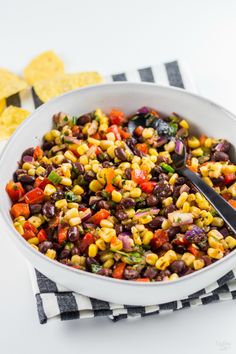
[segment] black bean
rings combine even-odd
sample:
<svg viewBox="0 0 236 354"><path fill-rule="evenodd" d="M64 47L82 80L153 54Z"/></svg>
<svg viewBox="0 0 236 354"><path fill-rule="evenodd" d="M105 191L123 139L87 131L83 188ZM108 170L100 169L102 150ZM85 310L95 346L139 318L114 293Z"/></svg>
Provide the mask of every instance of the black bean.
<svg viewBox="0 0 236 354"><path fill-rule="evenodd" d="M220 176L217 178L212 178L213 185L216 186L223 187L224 185L224 176Z"/></svg>
<svg viewBox="0 0 236 354"><path fill-rule="evenodd" d="M177 234L178 232L179 234L181 230L180 227L170 227L167 231L169 239L171 240L174 239Z"/></svg>
<svg viewBox="0 0 236 354"><path fill-rule="evenodd" d="M170 266L171 271L174 273L180 274L183 273L186 267L186 265L184 261L182 260L177 260L173 262L172 262Z"/></svg>
<svg viewBox="0 0 236 354"><path fill-rule="evenodd" d="M23 169L17 169L14 173L13 177L14 181L15 182L19 181L20 176L23 175L27 174L27 171Z"/></svg>
<svg viewBox="0 0 236 354"><path fill-rule="evenodd" d="M25 174L23 174L18 177L18 181L19 181L26 184L30 184L34 183L35 179L35 178L36 177Z"/></svg>
<svg viewBox="0 0 236 354"><path fill-rule="evenodd" d="M136 204L134 199L130 198L123 198L120 203L120 205L126 209L135 207L135 203Z"/></svg>
<svg viewBox="0 0 236 354"><path fill-rule="evenodd" d="M29 184L30 185L25 185L23 186L26 192L28 192L32 190L33 189L35 188L33 186Z"/></svg>
<svg viewBox="0 0 236 354"><path fill-rule="evenodd" d="M90 183L92 180L96 179L96 174L92 171L87 171L84 175L85 182L86 181Z"/></svg>
<svg viewBox="0 0 236 354"><path fill-rule="evenodd" d="M112 272L112 270L111 269L103 268L101 269L96 273L103 276L111 276Z"/></svg>
<svg viewBox="0 0 236 354"><path fill-rule="evenodd" d="M25 156L33 156L34 152L35 149L32 147L31 147L27 149L22 153L22 157L20 158L23 158Z"/></svg>
<svg viewBox="0 0 236 354"><path fill-rule="evenodd" d="M40 204L31 204L29 205L30 211L30 213L33 214L38 214L40 213L42 209L42 205Z"/></svg>
<svg viewBox="0 0 236 354"><path fill-rule="evenodd" d="M77 125L81 125L82 126L86 124L87 123L91 122L92 119L90 115L89 114L85 114L83 115L78 118L77 119Z"/></svg>
<svg viewBox="0 0 236 354"><path fill-rule="evenodd" d="M97 155L97 157L98 161L101 162L108 162L110 161L110 157L109 156L106 152L103 152Z"/></svg>
<svg viewBox="0 0 236 354"><path fill-rule="evenodd" d="M225 237L229 235L230 234L227 228L225 227L222 228L218 231Z"/></svg>
<svg viewBox="0 0 236 354"><path fill-rule="evenodd" d="M169 184L165 181L161 181L157 183L158 184L154 187L153 194L155 195L159 198L166 198L172 194L172 188L170 184Z"/></svg>
<svg viewBox="0 0 236 354"><path fill-rule="evenodd" d="M139 209L145 208L147 205L146 200L142 200L137 202L136 203L136 208Z"/></svg>
<svg viewBox="0 0 236 354"><path fill-rule="evenodd" d="M125 232L131 232L132 227L136 224L132 221L129 221L123 225L123 228Z"/></svg>
<svg viewBox="0 0 236 354"><path fill-rule="evenodd" d="M207 266L211 264L212 262L211 258L209 256L205 255L204 255L200 258L204 261L205 265L206 266Z"/></svg>
<svg viewBox="0 0 236 354"><path fill-rule="evenodd" d="M151 207L156 206L159 202L159 198L158 200L157 196L151 195L150 194L147 198L146 202L149 207Z"/></svg>
<svg viewBox="0 0 236 354"><path fill-rule="evenodd" d="M152 176L154 177L158 177L163 171L161 167L162 166L155 166L151 171Z"/></svg>
<svg viewBox="0 0 236 354"><path fill-rule="evenodd" d="M178 185L182 185L186 183L186 181L185 177L179 176L181 177L178 177L175 184Z"/></svg>
<svg viewBox="0 0 236 354"><path fill-rule="evenodd" d="M60 254L59 258L62 259L69 258L71 252L69 252L71 251L67 249L63 249Z"/></svg>
<svg viewBox="0 0 236 354"><path fill-rule="evenodd" d="M47 218L51 218L55 216L55 206L49 202L47 202L43 205L42 210L43 215L47 217Z"/></svg>
<svg viewBox="0 0 236 354"><path fill-rule="evenodd" d="M229 159L229 155L227 153L219 151L216 151L212 156L212 160L215 161L228 161Z"/></svg>
<svg viewBox="0 0 236 354"><path fill-rule="evenodd" d="M139 156L137 157L142 157L146 156L143 152L135 147L134 146L133 151L134 155Z"/></svg>
<svg viewBox="0 0 236 354"><path fill-rule="evenodd" d="M86 268L91 271L92 265L93 264L98 264L98 263L95 258L89 257L87 257L86 260Z"/></svg>
<svg viewBox="0 0 236 354"><path fill-rule="evenodd" d="M165 252L167 252L169 250L173 249L173 246L170 244L172 243L166 242L161 246L161 250Z"/></svg>
<svg viewBox="0 0 236 354"><path fill-rule="evenodd" d="M74 255L80 255L80 252L78 247L74 246L71 251L71 255L73 256Z"/></svg>
<svg viewBox="0 0 236 354"><path fill-rule="evenodd" d="M98 209L104 209L108 210L110 209L110 205L109 202L108 202L104 200L100 200L97 204Z"/></svg>
<svg viewBox="0 0 236 354"><path fill-rule="evenodd" d="M133 150L133 149L137 143L137 140L134 138L130 138L126 140L126 143L128 147L132 150Z"/></svg>
<svg viewBox="0 0 236 354"><path fill-rule="evenodd" d="M74 242L78 241L79 239L79 232L77 227L75 226L71 227L69 227L68 232L68 237L69 241Z"/></svg>
<svg viewBox="0 0 236 354"><path fill-rule="evenodd" d="M143 275L143 277L151 279L153 279L157 276L158 272L158 270L154 267L148 266L144 272Z"/></svg>
<svg viewBox="0 0 236 354"><path fill-rule="evenodd" d="M126 154L124 149L120 147L116 147L118 148L115 148L114 152L116 157L121 161L123 161L123 162L127 160Z"/></svg>
<svg viewBox="0 0 236 354"><path fill-rule="evenodd" d="M162 278L163 279L165 277L169 277L171 274L170 270L166 269L165 270L161 270L159 274Z"/></svg>
<svg viewBox="0 0 236 354"><path fill-rule="evenodd" d="M214 150L222 152L229 152L231 144L226 140L222 139L224 140L219 141L221 142L217 144L213 147L213 151Z"/></svg>
<svg viewBox="0 0 236 354"><path fill-rule="evenodd" d="M44 143L43 141L42 148L44 151L50 150L54 145L54 142L49 142L45 141Z"/></svg>
<svg viewBox="0 0 236 354"><path fill-rule="evenodd" d="M113 163L108 161L104 161L102 164L103 167L106 168L113 166Z"/></svg>
<svg viewBox="0 0 236 354"><path fill-rule="evenodd" d="M119 235L121 232L122 234L123 228L124 227L120 224L116 224L115 227L116 234Z"/></svg>
<svg viewBox="0 0 236 354"><path fill-rule="evenodd" d="M125 171L125 175L126 179L131 180L131 175L132 169L130 168L126 168Z"/></svg>
<svg viewBox="0 0 236 354"><path fill-rule="evenodd" d="M152 221L147 224L148 227L152 229L157 229L161 227L162 223L165 219L164 217L160 216L156 216Z"/></svg>
<svg viewBox="0 0 236 354"><path fill-rule="evenodd" d="M123 220L127 220L128 218L128 217L127 213L121 210L120 210L116 212L115 215L116 218L121 221Z"/></svg>
<svg viewBox="0 0 236 354"><path fill-rule="evenodd" d="M77 162L73 163L73 168L74 172L78 173L79 174L85 173L84 172L85 170L83 165L81 163Z"/></svg>
<svg viewBox="0 0 236 354"><path fill-rule="evenodd" d="M138 278L140 273L137 270L133 269L126 268L124 271L124 278L128 280L130 280Z"/></svg>
<svg viewBox="0 0 236 354"><path fill-rule="evenodd" d="M169 176L168 175L164 173L160 173L159 177L159 181L168 181L169 180Z"/></svg>
<svg viewBox="0 0 236 354"><path fill-rule="evenodd" d="M52 242L48 241L43 241L45 242L40 243L38 247L39 247L39 251L42 253L46 253L49 248L50 250L53 246Z"/></svg>
<svg viewBox="0 0 236 354"><path fill-rule="evenodd" d="M178 209L176 207L174 204L170 204L172 205L167 206L164 211L164 215L167 217L169 216L167 215L173 212Z"/></svg>
<svg viewBox="0 0 236 354"><path fill-rule="evenodd" d="M64 192L61 190L56 191L58 192L53 193L51 197L53 201L57 201L63 199L64 197Z"/></svg>
<svg viewBox="0 0 236 354"><path fill-rule="evenodd" d="M181 195L180 194L181 185L176 185L178 186L174 186L173 194L173 198L175 199L179 199L177 198Z"/></svg>

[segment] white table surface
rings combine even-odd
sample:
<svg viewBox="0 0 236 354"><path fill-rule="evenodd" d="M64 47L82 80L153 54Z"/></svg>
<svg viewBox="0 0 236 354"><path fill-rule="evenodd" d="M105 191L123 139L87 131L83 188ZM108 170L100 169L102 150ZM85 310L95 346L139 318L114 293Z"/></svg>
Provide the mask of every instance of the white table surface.
<svg viewBox="0 0 236 354"><path fill-rule="evenodd" d="M153 64L171 59L180 58L187 62L201 93L236 113L235 87L236 69L235 35L236 31L236 1L201 0L195 1L171 0L121 0L117 1L105 0L94 1L90 0L46 0L22 0L0 1L1 16L0 25L0 66L20 72L30 58L46 49L54 49L64 60L69 71L97 69L105 74L116 71ZM153 317L132 321L124 321L114 324L107 319L97 319L65 322L53 321L45 325L39 324L25 260L9 242L7 235L0 234L0 352L4 354L38 354L55 352L59 354L67 352L102 353L108 350L116 354L120 352L143 354L149 347L151 351L166 353L236 353L235 325L236 319L236 302L221 303L178 312L167 316Z"/></svg>

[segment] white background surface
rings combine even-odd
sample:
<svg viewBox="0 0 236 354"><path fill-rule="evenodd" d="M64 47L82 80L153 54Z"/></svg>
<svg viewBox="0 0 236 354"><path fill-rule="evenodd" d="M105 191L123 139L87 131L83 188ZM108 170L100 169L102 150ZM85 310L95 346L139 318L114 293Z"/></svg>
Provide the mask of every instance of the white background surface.
<svg viewBox="0 0 236 354"><path fill-rule="evenodd" d="M182 58L187 62L199 89L202 94L216 101L236 113L235 87L236 73L236 55L235 44L236 22L236 2L228 0L171 1L167 0L133 0L101 0L97 1L87 0L68 1L54 0L30 0L12 1L0 0L0 66L20 72L29 60L35 55L46 49L54 49L64 60L68 69L72 71L96 69L107 75L111 72L139 67L177 58ZM139 354L147 351L167 353L236 353L235 323L236 319L236 302L221 303L178 312L167 316L147 318L128 322L124 321L114 324L106 319L100 319L64 322L52 321L45 325L39 325L37 314L26 265L22 258L7 239L7 235L0 234L0 352L4 354L25 354L78 352L99 354L107 351L115 353L123 352Z"/></svg>

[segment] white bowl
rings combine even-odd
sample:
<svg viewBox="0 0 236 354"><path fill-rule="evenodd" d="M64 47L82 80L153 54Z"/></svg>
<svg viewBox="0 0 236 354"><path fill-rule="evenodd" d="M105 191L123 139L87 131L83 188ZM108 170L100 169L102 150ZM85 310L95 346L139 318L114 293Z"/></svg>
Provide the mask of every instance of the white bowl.
<svg viewBox="0 0 236 354"><path fill-rule="evenodd" d="M187 119L190 124L191 129L215 137L225 138L236 145L235 133L236 129L236 117L220 106L204 98L180 89L158 86L154 84L126 83L114 83L90 87L73 91L55 99L37 109L17 130L6 145L0 159L1 172L0 177L0 190L1 198L0 209L3 221L1 225L5 232L1 229L1 234L11 239L16 246L35 268L53 280L76 292L96 298L117 303L136 305L152 305L180 299L203 288L218 279L235 266L236 262L235 251L212 265L194 273L181 278L175 281L167 282L141 283L132 281L118 280L74 269L51 260L31 247L14 229L9 212L10 202L5 190L6 183L10 180L22 153L27 148L39 144L44 133L52 128L52 115L57 112L62 111L72 115L79 115L93 110L99 107L106 112L115 107L123 110L127 113L133 113L137 108L146 105L168 114L176 112Z"/></svg>

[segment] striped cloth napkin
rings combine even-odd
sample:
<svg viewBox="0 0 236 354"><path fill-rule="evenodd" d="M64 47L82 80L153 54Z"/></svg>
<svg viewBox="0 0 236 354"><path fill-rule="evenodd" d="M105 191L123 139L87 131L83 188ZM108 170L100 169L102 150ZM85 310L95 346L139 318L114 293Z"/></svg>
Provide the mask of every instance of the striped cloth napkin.
<svg viewBox="0 0 236 354"><path fill-rule="evenodd" d="M29 265L30 274L32 282L33 292L36 299L39 320L41 324L46 323L49 319L56 318L63 320L68 320L82 318L91 318L99 316L106 316L115 321L122 319L143 317L145 316L163 314L186 308L209 304L213 302L220 301L231 300L236 298L236 268L229 272L212 284L205 288L181 300L175 301L153 306L130 306L111 303L92 298L75 293L52 281ZM131 71L113 74L105 78L106 82L120 81L145 82L154 82L165 85L169 85L195 92L196 88L189 74L184 66L179 61L172 61L160 65L152 66ZM21 106L31 111L42 104L32 88L12 96L7 99L7 105Z"/></svg>

